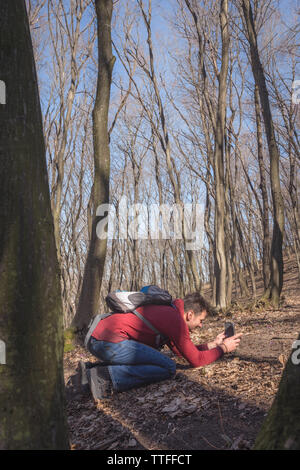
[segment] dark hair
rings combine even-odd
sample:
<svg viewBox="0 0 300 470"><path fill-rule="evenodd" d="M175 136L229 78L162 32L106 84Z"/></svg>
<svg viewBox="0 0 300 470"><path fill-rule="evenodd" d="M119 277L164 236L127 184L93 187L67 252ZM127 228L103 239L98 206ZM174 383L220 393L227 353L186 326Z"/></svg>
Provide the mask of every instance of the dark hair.
<svg viewBox="0 0 300 470"><path fill-rule="evenodd" d="M200 314L204 311L206 311L208 315L213 315L214 313L213 307L209 304L209 302L205 300L203 296L201 296L199 292L193 292L195 293L190 293L186 295L183 299L184 303L184 311L193 310L196 315Z"/></svg>

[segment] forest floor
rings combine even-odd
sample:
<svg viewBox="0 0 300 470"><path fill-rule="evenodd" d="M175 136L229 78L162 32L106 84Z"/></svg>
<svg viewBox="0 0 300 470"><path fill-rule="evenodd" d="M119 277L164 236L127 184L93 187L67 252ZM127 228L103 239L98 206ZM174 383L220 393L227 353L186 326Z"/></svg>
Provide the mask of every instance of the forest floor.
<svg viewBox="0 0 300 470"><path fill-rule="evenodd" d="M232 312L230 319L235 322L236 332L244 333L239 348L234 352L207 366L196 369L190 368L185 360L174 356L177 363L177 371L175 379L116 394L109 400L94 402L92 395L81 395L75 388L78 360L97 361L80 346L65 354L65 381L66 385L68 422L72 449L140 450L250 449L275 396L285 363L291 351L292 344L299 334L300 328L300 287L296 263L292 260L285 260L284 275L283 306L278 310L260 308L250 310L243 307L252 299L241 299L236 295L239 308ZM196 345L211 340L224 329L224 316L206 319L202 329L191 335ZM257 278L257 291L258 297L262 292L262 280ZM173 357L172 353L166 348L165 353Z"/></svg>

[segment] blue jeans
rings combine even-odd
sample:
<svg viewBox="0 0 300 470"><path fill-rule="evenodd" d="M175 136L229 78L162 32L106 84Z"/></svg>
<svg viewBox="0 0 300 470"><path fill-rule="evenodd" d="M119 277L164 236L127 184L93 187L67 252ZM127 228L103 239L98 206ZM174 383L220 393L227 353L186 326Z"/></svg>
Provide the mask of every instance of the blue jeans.
<svg viewBox="0 0 300 470"><path fill-rule="evenodd" d="M88 350L95 356L103 361L109 363L108 367L114 390L119 391L123 391L143 385L172 378L175 374L176 370L176 366L175 362L165 355L153 348L133 340L125 340L118 343L114 343L95 339L91 337Z"/></svg>

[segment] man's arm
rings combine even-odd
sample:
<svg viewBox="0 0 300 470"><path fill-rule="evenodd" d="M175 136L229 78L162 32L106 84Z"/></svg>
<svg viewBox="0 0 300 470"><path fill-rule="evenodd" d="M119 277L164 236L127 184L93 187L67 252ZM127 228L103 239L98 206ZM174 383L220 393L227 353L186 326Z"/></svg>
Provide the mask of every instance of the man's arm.
<svg viewBox="0 0 300 470"><path fill-rule="evenodd" d="M207 344L202 344L196 347L191 340L188 328L185 323L183 319L177 327L173 329L173 333L170 338L170 347L174 353L183 357L190 363L192 367L198 367L210 364L219 358L224 354L224 350L219 346L209 349Z"/></svg>

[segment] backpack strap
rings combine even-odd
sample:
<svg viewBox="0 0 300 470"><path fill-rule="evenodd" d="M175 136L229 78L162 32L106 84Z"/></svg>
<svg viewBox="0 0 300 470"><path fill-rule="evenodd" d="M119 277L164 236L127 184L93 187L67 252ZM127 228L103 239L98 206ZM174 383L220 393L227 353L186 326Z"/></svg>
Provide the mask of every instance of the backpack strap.
<svg viewBox="0 0 300 470"><path fill-rule="evenodd" d="M110 311L109 313L101 314L99 314L92 318L90 322L88 327L88 331L85 338L84 343L85 347L88 348L88 344L90 339L93 332L100 320L102 320L107 317L113 314Z"/></svg>
<svg viewBox="0 0 300 470"><path fill-rule="evenodd" d="M157 334L156 339L156 345L158 348L161 344L161 342L162 340L164 345L167 342L168 338L167 338L163 335L142 315L136 310L133 310L132 313L133 313L139 318L151 329Z"/></svg>
<svg viewBox="0 0 300 470"><path fill-rule="evenodd" d="M85 346L88 350L88 344L92 334L94 330L99 322L100 321L114 314L113 312L109 312L104 314L99 314L92 318L90 323L88 327L88 332L86 335L84 343ZM134 310L130 313L133 313L145 323L150 329L156 333L156 346L159 347L165 344L168 340L168 338L163 335L144 317L136 310Z"/></svg>

